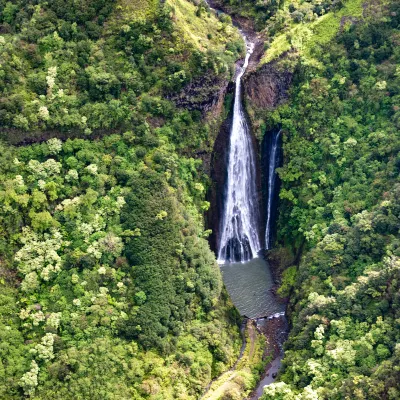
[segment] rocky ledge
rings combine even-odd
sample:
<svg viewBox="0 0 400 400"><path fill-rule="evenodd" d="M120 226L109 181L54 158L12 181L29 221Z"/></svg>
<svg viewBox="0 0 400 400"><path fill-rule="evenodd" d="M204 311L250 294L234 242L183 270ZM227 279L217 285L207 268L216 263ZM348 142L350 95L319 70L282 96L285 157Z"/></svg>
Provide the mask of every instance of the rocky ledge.
<svg viewBox="0 0 400 400"><path fill-rule="evenodd" d="M243 85L245 89L246 98L250 101L252 107L258 109L272 110L283 102L287 100L288 94L287 94L291 84L293 73L287 70L282 71L282 66L278 66L278 61L262 65L261 67L245 76Z"/></svg>

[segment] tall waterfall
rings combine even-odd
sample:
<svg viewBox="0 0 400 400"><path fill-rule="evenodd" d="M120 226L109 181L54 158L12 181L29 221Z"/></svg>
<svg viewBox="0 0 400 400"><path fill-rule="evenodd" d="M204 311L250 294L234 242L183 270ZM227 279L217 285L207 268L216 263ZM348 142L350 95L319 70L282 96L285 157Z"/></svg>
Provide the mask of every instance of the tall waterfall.
<svg viewBox="0 0 400 400"><path fill-rule="evenodd" d="M279 143L280 135L281 131L279 131L272 133L272 137L269 154L268 177L268 186L267 209L267 214L265 236L265 243L266 249L270 249L272 245L272 229L273 207L273 203L277 178L276 169L278 165L279 159Z"/></svg>
<svg viewBox="0 0 400 400"><path fill-rule="evenodd" d="M224 210L222 221L218 255L218 263L230 262L247 261L255 257L260 249L259 228L259 218L258 199L256 183L256 160L248 126L243 109L241 91L241 79L248 65L250 57L254 48L254 44L246 42L247 52L244 63L236 79L233 119L230 137L227 183Z"/></svg>

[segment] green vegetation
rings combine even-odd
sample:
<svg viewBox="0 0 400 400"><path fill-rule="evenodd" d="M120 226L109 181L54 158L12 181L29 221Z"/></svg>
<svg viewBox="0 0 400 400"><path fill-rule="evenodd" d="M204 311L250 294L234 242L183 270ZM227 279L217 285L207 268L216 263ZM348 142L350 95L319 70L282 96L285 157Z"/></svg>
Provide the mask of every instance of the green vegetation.
<svg viewBox="0 0 400 400"><path fill-rule="evenodd" d="M239 399L250 392L261 369L264 341L250 326L244 355L232 371L240 351L239 316L226 294L215 259L208 246L203 214L210 206L205 197L209 182L203 164L193 153L209 152L216 134L212 129L219 122L205 118L201 94L220 90L217 84L232 77L233 63L243 51L243 43L227 15L215 16L203 1L169 0L94 0L14 1L0 0L0 377L0 399L199 399L212 379L216 378L206 398ZM253 109L249 113L262 129L282 127L285 165L278 172L282 181L277 250L273 255L286 267L278 294L290 297L291 329L279 381L267 387L263 399L395 400L400 398L400 136L400 7L397 1L326 0L253 2L252 0L220 2L230 13L252 19L266 41L262 63L279 60L275 69L294 73L288 102L272 111ZM191 109L179 108L177 98L184 96ZM232 99L227 95L222 113L227 114ZM192 93L189 85L200 85Z"/></svg>
<svg viewBox="0 0 400 400"><path fill-rule="evenodd" d="M1 349L2 371L1 398L19 398L23 392L36 398L158 398L163 399L196 398L211 379L235 361L240 343L237 326L232 325L237 315L223 294L220 273L203 235L200 213L203 200L196 160L176 156L167 139L152 149L130 147L135 138L131 131L122 135L111 135L101 141L94 142L78 139L62 142L55 138L39 145L20 148L3 147L1 162L1 226L0 247L3 254L1 276L1 332L8 337Z"/></svg>
<svg viewBox="0 0 400 400"><path fill-rule="evenodd" d="M164 3L153 1L0 1L0 127L2 136L0 163L0 328L2 345L0 349L0 399L14 399L28 397L39 399L197 399L211 380L230 367L237 358L241 342L238 326L239 318L223 289L220 273L206 240L209 232L204 230L203 213L210 206L205 200L208 179L202 171L202 162L189 156L193 149L207 149L212 139L209 125L202 121L201 110L179 110L169 98L193 79L206 75L223 80L230 78L233 62L242 50L239 34L227 21L219 20L207 10L181 0ZM12 147L13 143L41 141L42 136L51 140L23 147Z"/></svg>
<svg viewBox="0 0 400 400"><path fill-rule="evenodd" d="M361 17L363 10L363 0L311 0L307 1L299 0L275 0L270 2L252 1L223 0L218 2L226 9L235 14L252 20L259 31L265 39L264 47L265 51L259 65L267 63L277 59L289 51L308 59L309 64L317 61L310 55L315 46L327 43L334 38L340 26Z"/></svg>
<svg viewBox="0 0 400 400"><path fill-rule="evenodd" d="M0 245L3 256L1 277L2 331L9 338L2 346L2 398L17 398L22 392L42 398L148 398L195 398L211 379L234 361L240 344L237 327L230 325L236 315L221 291L221 278L213 257L204 238L199 211L203 203L196 166L199 162L175 155L166 139L158 146L141 154L130 146L134 137L131 131L122 135L111 135L102 141L94 142L78 139L62 142L57 139L38 145L21 148L2 148L1 169L1 230ZM112 395L118 385L118 397Z"/></svg>
<svg viewBox="0 0 400 400"><path fill-rule="evenodd" d="M165 98L179 91L195 77L208 74L227 78L242 46L238 32L226 22L221 22L210 12L198 17L196 7L184 0L175 0L165 4L157 2L135 4L123 1L119 3L96 0L81 2L17 2L13 3L2 0L0 4L0 22L2 26L0 41L0 91L2 100L0 104L0 127L4 129L2 136L12 141L15 130L25 132L25 138L29 138L32 131L48 130L89 134L94 131L117 130L122 133L151 119L150 125L162 126L175 125L200 116L175 111L174 105ZM200 146L205 137L184 135L187 141L179 140L181 146L187 145ZM172 130L183 132L186 128L173 126Z"/></svg>
<svg viewBox="0 0 400 400"><path fill-rule="evenodd" d="M347 0L339 11L334 7L332 12L316 14L315 12L310 14L303 12L297 10L283 18L289 18L292 22L289 26L284 28L284 32L274 37L271 42L265 44L266 52L260 64L267 63L280 57L284 52L291 51L299 53L302 57L307 59L308 63L316 62L311 54L315 46L325 44L335 37L343 20L347 18L356 18L361 16L362 12L362 0ZM270 27L266 30L271 31L275 27ZM309 5L306 1L302 4ZM295 7L291 2L291 7ZM308 16L305 19L304 15Z"/></svg>
<svg viewBox="0 0 400 400"><path fill-rule="evenodd" d="M270 360L271 357L263 359L266 345L264 336L258 332L254 322L249 320L246 325L245 332L246 346L240 359L237 363L234 368L221 375L218 379L214 381L206 394L203 398L205 400L239 400L247 397L255 387L258 379L261 373Z"/></svg>
<svg viewBox="0 0 400 400"><path fill-rule="evenodd" d="M302 252L300 266L291 266L283 273L282 295L292 294L290 302L292 329L285 349L284 368L279 381L265 389L264 399L400 399L400 347L399 281L400 255L399 251L400 237L400 139L399 135L400 83L400 7L394 0L388 4L364 4L363 20L348 21L329 41L323 39L318 43L315 36L308 54L317 62L309 64L306 52L297 63L289 102L264 116L268 125L280 124L284 133L284 166L278 171L282 181L278 242L282 245Z"/></svg>

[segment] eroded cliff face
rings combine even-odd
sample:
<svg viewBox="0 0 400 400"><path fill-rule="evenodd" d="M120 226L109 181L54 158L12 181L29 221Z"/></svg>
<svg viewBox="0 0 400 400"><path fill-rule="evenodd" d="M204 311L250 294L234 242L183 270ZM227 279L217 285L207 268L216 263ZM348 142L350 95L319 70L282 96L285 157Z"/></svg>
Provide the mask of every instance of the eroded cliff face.
<svg viewBox="0 0 400 400"><path fill-rule="evenodd" d="M272 62L262 66L256 70L246 75L244 79L244 86L246 99L251 107L255 109L272 110L287 99L287 94L291 84L293 73L288 70L284 70L280 64L278 67L278 62Z"/></svg>
<svg viewBox="0 0 400 400"><path fill-rule="evenodd" d="M215 142L210 162L210 171L211 185L207 194L207 198L210 203L210 208L207 213L206 218L206 222L207 228L213 230L209 238L210 247L216 254L219 240L221 220L223 217L223 210L225 194L225 188L227 176L228 155L229 147L230 130L232 122L232 111L227 119L222 124Z"/></svg>
<svg viewBox="0 0 400 400"><path fill-rule="evenodd" d="M170 97L177 107L189 110L196 110L201 112L206 120L219 117L222 111L223 104L229 82L229 80L214 75L210 73L210 74L195 78L178 93Z"/></svg>

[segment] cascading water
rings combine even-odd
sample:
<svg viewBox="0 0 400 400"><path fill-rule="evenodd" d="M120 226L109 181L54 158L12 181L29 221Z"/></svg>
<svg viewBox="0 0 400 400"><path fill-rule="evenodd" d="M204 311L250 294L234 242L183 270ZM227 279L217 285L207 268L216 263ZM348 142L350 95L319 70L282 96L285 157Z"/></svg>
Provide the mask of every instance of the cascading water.
<svg viewBox="0 0 400 400"><path fill-rule="evenodd" d="M222 221L218 255L218 262L222 263L229 262L244 262L256 257L261 247L259 237L259 218L258 199L256 183L256 163L254 151L249 129L243 109L241 93L241 79L247 67L255 44L246 42L247 51L244 63L236 79L236 85L232 126L231 130L226 191L224 212Z"/></svg>
<svg viewBox="0 0 400 400"><path fill-rule="evenodd" d="M256 159L248 125L243 110L241 94L241 80L247 68L254 47L254 43L247 43L245 36L247 54L243 65L236 79L236 86L232 126L230 133L229 150L227 172L227 183L225 187L225 198L220 228L220 239L218 245L218 260L226 288L231 298L241 315L258 321L256 326L260 327L260 321L273 321L272 327L266 326L264 333L270 343L280 346L285 338L287 327L276 329L276 321L285 322L285 303L280 301L274 294L273 290L274 282L269 266L263 257L256 257L261 249L259 234L259 227L260 217L256 179ZM277 181L275 169L280 163L279 132L274 134L272 146L268 143L268 151L264 153L274 159L272 168L269 163L262 168L269 174L267 179L269 188L268 201L268 216L267 227L270 238L274 211L273 205L277 187ZM273 382L281 364L281 353L266 370L265 378L260 381L251 399L259 399L263 392L263 387ZM220 11L213 9L218 15ZM270 149L274 149L272 157ZM267 163L268 157L264 158Z"/></svg>
<svg viewBox="0 0 400 400"><path fill-rule="evenodd" d="M268 186L267 209L267 214L265 236L265 245L267 250L271 249L272 243L272 228L273 210L273 206L277 176L276 169L278 165L279 161L279 143L281 131L273 132L269 155L268 176Z"/></svg>

